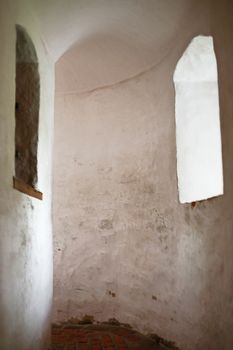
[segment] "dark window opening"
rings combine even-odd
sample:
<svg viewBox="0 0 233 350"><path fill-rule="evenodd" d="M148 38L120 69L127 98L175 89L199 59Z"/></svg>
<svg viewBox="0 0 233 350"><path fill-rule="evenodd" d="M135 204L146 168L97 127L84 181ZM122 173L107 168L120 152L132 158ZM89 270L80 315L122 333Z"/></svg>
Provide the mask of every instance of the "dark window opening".
<svg viewBox="0 0 233 350"><path fill-rule="evenodd" d="M35 48L31 39L25 30L25 29L18 25L16 27L17 38L16 41L16 91L15 114L15 172L14 187L23 192L38 198L38 192L35 188L36 188L38 178L37 171L38 128L39 124L40 90L40 80L38 66L38 60ZM37 195L33 195L34 191Z"/></svg>

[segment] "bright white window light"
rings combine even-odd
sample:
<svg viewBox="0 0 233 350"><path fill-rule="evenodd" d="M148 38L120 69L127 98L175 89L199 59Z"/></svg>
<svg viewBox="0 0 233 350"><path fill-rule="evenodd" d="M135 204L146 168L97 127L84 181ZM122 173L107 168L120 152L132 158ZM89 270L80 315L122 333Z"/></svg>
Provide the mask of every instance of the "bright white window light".
<svg viewBox="0 0 233 350"><path fill-rule="evenodd" d="M193 39L182 56L177 65L174 75L174 80L176 96L176 104L175 108L176 120L177 165L179 197L181 203L187 203L205 199L223 194L223 177L222 162L221 139L219 109L218 79L217 66L212 37L208 36L198 36Z"/></svg>

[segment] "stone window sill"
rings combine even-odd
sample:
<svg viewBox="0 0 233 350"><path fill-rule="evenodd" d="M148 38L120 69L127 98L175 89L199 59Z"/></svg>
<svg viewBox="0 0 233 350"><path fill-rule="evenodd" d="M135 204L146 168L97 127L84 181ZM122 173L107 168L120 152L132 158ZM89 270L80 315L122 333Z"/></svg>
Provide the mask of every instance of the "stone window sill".
<svg viewBox="0 0 233 350"><path fill-rule="evenodd" d="M35 189L31 186L18 179L14 177L13 178L13 188L23 193L40 200L43 200L43 193Z"/></svg>

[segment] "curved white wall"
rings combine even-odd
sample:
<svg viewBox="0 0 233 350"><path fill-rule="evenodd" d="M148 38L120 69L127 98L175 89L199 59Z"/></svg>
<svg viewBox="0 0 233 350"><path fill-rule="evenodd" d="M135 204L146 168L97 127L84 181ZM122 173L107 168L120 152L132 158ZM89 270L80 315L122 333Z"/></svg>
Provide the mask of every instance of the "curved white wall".
<svg viewBox="0 0 233 350"><path fill-rule="evenodd" d="M231 92L233 88L232 41L233 31L231 22L232 4L230 0L212 2L209 18L206 12L205 1L187 0L148 1L138 2L138 8L133 12L135 1L95 1L19 0L0 3L0 34L1 42L0 73L2 88L0 92L0 166L0 221L1 225L0 302L1 321L0 348L4 350L45 350L48 346L52 284L51 203L51 155L53 100L53 66L49 60L47 50L56 58L75 43L102 28L105 33L119 33L119 38L125 35L129 24L128 42L137 43L138 49L144 46L152 63L161 64L150 71L151 64L135 66L135 75L148 68L147 74L142 74L135 79L94 93L77 96L59 96L57 102L57 117L68 136L77 126L76 142L70 138L64 143L64 135L58 127L56 139L66 152L68 144L79 146L76 153L67 154L67 163L56 152L55 199L57 218L55 236L55 262L61 273L55 274L55 320L64 320L73 315L93 314L96 320L114 316L144 331L150 330L175 341L185 349L232 349L232 216L233 176L232 155L233 149ZM174 115L174 95L172 76L177 61L191 38L198 34L209 34L209 23L214 37L219 68L220 104L222 129L225 184L225 196L202 204L193 209L189 205L179 206L177 199ZM41 85L40 135L39 144L39 188L44 194L44 202L39 202L12 189L12 177L14 173L15 23L25 26L34 41L40 61ZM145 3L147 8L144 30L139 30ZM162 32L152 30L158 23L166 24ZM165 36L168 40L160 47L158 41ZM170 30L176 33L175 37L166 36ZM156 22L154 13L163 15ZM72 117L64 122L62 110L66 116ZM110 82L116 83L116 74ZM112 6L117 9L111 16ZM120 70L119 75L128 79ZM162 54L156 57L157 50ZM166 59L160 62L166 53ZM90 81L89 88L95 81Z"/></svg>
<svg viewBox="0 0 233 350"><path fill-rule="evenodd" d="M52 299L52 252L51 217L51 152L53 109L53 66L48 57L40 37L40 32L30 7L26 1L10 1L0 3L0 39L1 45L0 68L0 79L1 83L0 96L1 109L0 114L0 183L0 274L0 312L1 316L0 339L0 350L44 350L49 348L50 326L50 314ZM14 141L15 133L15 65L16 23L25 27L33 40L38 54L41 85L38 158L38 188L45 194L42 202L27 196L13 189L13 184L15 149Z"/></svg>
<svg viewBox="0 0 233 350"><path fill-rule="evenodd" d="M231 350L233 342L232 333L232 304L231 300L232 282L232 198L233 194L232 177L232 154L233 150L231 89L233 85L232 75L233 69L232 61L233 49L231 39L233 32L230 15L232 8L230 2L213 2L208 17L205 2L193 1L189 13L179 23L175 44L160 64L130 80L81 93L78 89L71 94L60 93L56 96L54 164L54 240L55 284L54 321L65 321L72 317L82 318L85 314L92 315L98 322L114 317L144 332L155 332L168 339L174 340L181 349L193 350L203 349L220 350ZM225 194L220 198L198 204L194 209L190 204L179 205L176 172L175 115L175 93L173 83L173 75L177 62L192 38L200 34L213 35L219 70L220 104L222 128L225 183ZM63 74L65 56L57 65L58 74ZM105 60L99 72L105 75ZM120 71L121 67L112 65L113 69ZM74 69L77 81L80 77Z"/></svg>

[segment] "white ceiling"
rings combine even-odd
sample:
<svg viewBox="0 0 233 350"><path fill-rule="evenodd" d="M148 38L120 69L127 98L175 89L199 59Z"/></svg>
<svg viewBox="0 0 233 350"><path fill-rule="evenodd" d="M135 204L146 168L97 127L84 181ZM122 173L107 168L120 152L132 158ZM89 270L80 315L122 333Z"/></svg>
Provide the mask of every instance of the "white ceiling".
<svg viewBox="0 0 233 350"><path fill-rule="evenodd" d="M170 47L175 43L176 35L180 25L196 0L33 0L35 4L35 9L41 23L42 34L49 50L55 61L60 59L57 65L57 91L62 93L81 92L93 89L103 85L107 85L135 75L159 61L167 52Z"/></svg>

